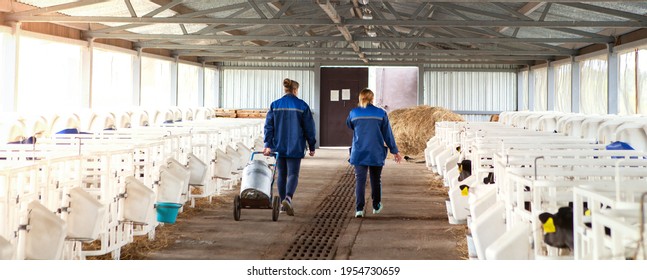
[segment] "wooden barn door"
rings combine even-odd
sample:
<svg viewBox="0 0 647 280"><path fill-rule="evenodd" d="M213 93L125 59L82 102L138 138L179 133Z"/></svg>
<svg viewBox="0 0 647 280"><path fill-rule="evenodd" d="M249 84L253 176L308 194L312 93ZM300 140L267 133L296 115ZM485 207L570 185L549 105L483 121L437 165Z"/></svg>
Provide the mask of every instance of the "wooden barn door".
<svg viewBox="0 0 647 280"><path fill-rule="evenodd" d="M320 102L321 118L320 128L321 146L351 146L352 142L352 131L347 127L345 122L350 111L357 106L359 93L360 91L368 86L368 68L321 68L321 98Z"/></svg>

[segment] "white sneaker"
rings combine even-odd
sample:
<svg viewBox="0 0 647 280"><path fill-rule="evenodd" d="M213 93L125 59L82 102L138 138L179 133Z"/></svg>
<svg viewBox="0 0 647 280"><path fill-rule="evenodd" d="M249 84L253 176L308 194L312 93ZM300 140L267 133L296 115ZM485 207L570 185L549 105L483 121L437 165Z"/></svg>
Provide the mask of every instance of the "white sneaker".
<svg viewBox="0 0 647 280"><path fill-rule="evenodd" d="M356 218L359 218L364 216L364 211L357 211L355 215Z"/></svg>
<svg viewBox="0 0 647 280"><path fill-rule="evenodd" d="M283 206L285 211L286 211L287 215L292 216L294 216L294 210L291 204L291 203L290 199L285 198L287 199L283 200L282 205Z"/></svg>
<svg viewBox="0 0 647 280"><path fill-rule="evenodd" d="M379 203L378 206L379 206L378 209L373 209L373 214L377 214L381 212L380 211L384 208L383 207L382 203Z"/></svg>

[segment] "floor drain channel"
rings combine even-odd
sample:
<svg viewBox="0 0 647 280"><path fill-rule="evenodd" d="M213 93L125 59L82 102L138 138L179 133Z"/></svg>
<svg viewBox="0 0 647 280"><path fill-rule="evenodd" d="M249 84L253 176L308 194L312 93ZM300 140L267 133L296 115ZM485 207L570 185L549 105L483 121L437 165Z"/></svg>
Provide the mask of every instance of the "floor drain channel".
<svg viewBox="0 0 647 280"><path fill-rule="evenodd" d="M326 197L319 207L319 211L315 215L311 222L298 232L297 237L291 245L283 258L285 260L329 260L333 258L336 250L337 242L343 230L348 224L352 215L349 214L354 206L354 200L355 180L352 166L349 166L335 187L331 194Z"/></svg>

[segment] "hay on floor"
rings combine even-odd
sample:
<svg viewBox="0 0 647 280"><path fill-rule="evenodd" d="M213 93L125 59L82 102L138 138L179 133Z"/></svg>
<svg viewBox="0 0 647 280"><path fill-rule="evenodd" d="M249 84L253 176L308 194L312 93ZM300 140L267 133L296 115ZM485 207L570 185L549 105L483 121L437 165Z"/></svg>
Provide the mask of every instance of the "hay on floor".
<svg viewBox="0 0 647 280"><path fill-rule="evenodd" d="M451 111L441 107L434 107L424 105L414 107L395 110L389 113L389 119L391 124L395 139L401 154L416 157L421 156L426 148L426 144L429 139L435 135L435 126L436 122L447 121L465 121L460 115L456 114Z"/></svg>
<svg viewBox="0 0 647 280"><path fill-rule="evenodd" d="M120 260L145 260L151 252L158 251L167 247L175 243L180 236L179 227L183 219L189 219L202 213L207 210L213 210L222 207L227 207L232 204L230 198L222 196L214 196L210 202L208 198L197 198L195 201L195 207L191 208L189 203L185 204L182 211L178 215L178 220L176 224L166 224L156 227L154 240L150 240L147 235L134 237L132 242L121 248ZM83 250L97 250L101 248L101 242L97 240L92 242L83 244ZM112 260L111 254L87 257L88 260Z"/></svg>

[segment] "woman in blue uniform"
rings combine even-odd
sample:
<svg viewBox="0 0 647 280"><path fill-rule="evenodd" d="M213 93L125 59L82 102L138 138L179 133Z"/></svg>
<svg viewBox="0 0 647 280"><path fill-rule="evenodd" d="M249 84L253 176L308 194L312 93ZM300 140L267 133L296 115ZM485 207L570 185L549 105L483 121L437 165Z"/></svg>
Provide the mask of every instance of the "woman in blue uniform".
<svg viewBox="0 0 647 280"><path fill-rule="evenodd" d="M267 157L273 152L278 152L277 169L278 173L277 186L282 203L282 210L291 216L295 215L292 203L292 199L295 193L297 186L301 160L305 156L306 144L307 141L310 156L314 156L315 152L316 137L314 120L310 109L307 103L297 97L299 87L299 83L293 80L286 78L283 82L285 94L279 99L272 102L268 111L264 128L264 132L265 136L264 141L265 147L263 152Z"/></svg>
<svg viewBox="0 0 647 280"><path fill-rule="evenodd" d="M387 114L384 110L373 105L374 93L369 89L363 89L359 95L359 107L353 109L350 113L346 122L348 127L353 130L353 140L351 149L350 162L355 167L356 185L356 217L364 217L365 195L365 188L367 177L367 173L370 174L370 179L373 214L378 214L383 208L381 201L381 174L387 154L387 148L394 157L395 162L400 163L402 158L398 151L388 118Z"/></svg>

